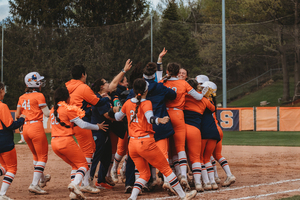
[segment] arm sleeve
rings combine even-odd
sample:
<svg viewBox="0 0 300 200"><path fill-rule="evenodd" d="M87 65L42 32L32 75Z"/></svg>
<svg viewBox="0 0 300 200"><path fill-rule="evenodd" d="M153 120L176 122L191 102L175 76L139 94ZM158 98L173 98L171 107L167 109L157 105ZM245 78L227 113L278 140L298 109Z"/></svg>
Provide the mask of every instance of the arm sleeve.
<svg viewBox="0 0 300 200"><path fill-rule="evenodd" d="M162 78L163 71L162 67L162 63L157 63L157 66L156 77L158 83Z"/></svg>
<svg viewBox="0 0 300 200"><path fill-rule="evenodd" d="M20 128L24 123L25 119L24 118L20 118L16 121L12 121L14 122L9 126L8 125L7 129L12 130L14 130Z"/></svg>
<svg viewBox="0 0 300 200"><path fill-rule="evenodd" d="M70 122L73 122L81 128L83 129L98 130L99 130L99 129L98 125L92 124L84 121L78 117L77 117L74 119L70 120Z"/></svg>
<svg viewBox="0 0 300 200"><path fill-rule="evenodd" d="M158 117L156 117L153 115L153 111L151 110L150 110L146 112L145 115L146 118L148 123L150 124L154 124L159 125L158 121Z"/></svg>
<svg viewBox="0 0 300 200"><path fill-rule="evenodd" d="M189 91L188 94L190 94L193 98L197 100L201 100L203 97L203 95L197 92L197 91L193 89Z"/></svg>
<svg viewBox="0 0 300 200"><path fill-rule="evenodd" d="M48 117L50 116L50 112L48 106L47 106L43 108L42 111L45 116Z"/></svg>
<svg viewBox="0 0 300 200"><path fill-rule="evenodd" d="M126 114L121 111L123 110L120 111L116 113L115 112L115 116L114 114L116 120L119 121L121 121L124 117L125 115Z"/></svg>

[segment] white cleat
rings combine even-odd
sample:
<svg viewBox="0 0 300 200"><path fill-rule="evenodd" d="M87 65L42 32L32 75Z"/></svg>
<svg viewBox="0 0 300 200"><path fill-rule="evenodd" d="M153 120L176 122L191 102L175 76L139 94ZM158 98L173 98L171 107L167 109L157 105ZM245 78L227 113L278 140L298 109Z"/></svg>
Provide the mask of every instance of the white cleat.
<svg viewBox="0 0 300 200"><path fill-rule="evenodd" d="M183 189L183 190L190 189L190 187L187 180L185 176L181 176L181 178L180 182L181 186Z"/></svg>
<svg viewBox="0 0 300 200"><path fill-rule="evenodd" d="M203 186L203 188L205 191L212 190L212 185L209 183L204 183Z"/></svg>
<svg viewBox="0 0 300 200"><path fill-rule="evenodd" d="M120 173L122 182L125 183L126 179L125 171L124 171L121 169L120 168Z"/></svg>
<svg viewBox="0 0 300 200"><path fill-rule="evenodd" d="M195 186L195 190L196 188L197 192L204 192L204 190L201 183L196 183Z"/></svg>
<svg viewBox="0 0 300 200"><path fill-rule="evenodd" d="M69 196L70 200L77 200L78 199L76 194L73 192L71 192Z"/></svg>
<svg viewBox="0 0 300 200"><path fill-rule="evenodd" d="M0 195L0 200L14 200L5 195Z"/></svg>
<svg viewBox="0 0 300 200"><path fill-rule="evenodd" d="M235 183L236 179L237 178L233 175L229 176L228 175L226 179L223 183L222 186L224 187L228 187L232 184Z"/></svg>
<svg viewBox="0 0 300 200"><path fill-rule="evenodd" d="M169 183L170 182L164 182L163 186L161 187L166 191L167 191L170 196L176 196L177 194L174 189L173 189Z"/></svg>
<svg viewBox="0 0 300 200"><path fill-rule="evenodd" d="M86 199L82 192L80 190L79 186L73 183L70 183L68 186L69 191L74 193L77 197L77 199L84 200Z"/></svg>
<svg viewBox="0 0 300 200"><path fill-rule="evenodd" d="M51 180L51 176L52 175L48 174L46 176L45 174L45 179L42 183L42 181L40 181L39 185L42 189L43 188L46 186L47 182L49 182Z"/></svg>
<svg viewBox="0 0 300 200"><path fill-rule="evenodd" d="M219 177L215 177L215 181L218 185L219 184L221 183L221 179Z"/></svg>
<svg viewBox="0 0 300 200"><path fill-rule="evenodd" d="M189 192L186 192L186 196L180 199L183 200L189 200L193 198L197 195L197 191L195 190L193 190Z"/></svg>
<svg viewBox="0 0 300 200"><path fill-rule="evenodd" d="M118 177L117 171L116 171L112 169L111 171L111 175L112 179L115 183L118 183L119 180Z"/></svg>
<svg viewBox="0 0 300 200"><path fill-rule="evenodd" d="M38 185L35 186L31 184L28 189L29 191L29 192L37 194L49 194L47 192L40 188L40 186Z"/></svg>
<svg viewBox="0 0 300 200"><path fill-rule="evenodd" d="M215 183L211 183L212 189L214 190L218 190L218 186L217 183L213 182Z"/></svg>
<svg viewBox="0 0 300 200"><path fill-rule="evenodd" d="M100 189L92 187L89 185L85 186L82 186L80 187L80 191L86 193L96 194L100 193Z"/></svg>

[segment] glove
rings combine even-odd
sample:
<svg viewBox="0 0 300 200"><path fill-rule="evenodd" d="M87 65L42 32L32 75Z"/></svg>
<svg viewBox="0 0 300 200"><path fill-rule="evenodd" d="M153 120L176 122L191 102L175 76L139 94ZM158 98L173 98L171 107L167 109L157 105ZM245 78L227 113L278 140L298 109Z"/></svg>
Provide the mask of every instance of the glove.
<svg viewBox="0 0 300 200"><path fill-rule="evenodd" d="M209 87L205 87L202 89L202 93L204 97L205 96L209 89Z"/></svg>

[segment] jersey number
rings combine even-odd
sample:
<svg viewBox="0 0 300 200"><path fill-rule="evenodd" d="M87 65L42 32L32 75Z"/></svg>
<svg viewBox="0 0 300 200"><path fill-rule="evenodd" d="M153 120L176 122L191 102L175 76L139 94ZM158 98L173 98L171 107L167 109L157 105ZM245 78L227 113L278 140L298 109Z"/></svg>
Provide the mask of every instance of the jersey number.
<svg viewBox="0 0 300 200"><path fill-rule="evenodd" d="M54 125L58 125L59 124L56 120L56 118L53 112L51 115L51 124ZM58 113L57 116L58 118Z"/></svg>
<svg viewBox="0 0 300 200"><path fill-rule="evenodd" d="M30 100L28 98L27 103L25 99L22 105L22 107L25 111L27 107L28 110L30 110Z"/></svg>
<svg viewBox="0 0 300 200"><path fill-rule="evenodd" d="M131 115L130 116L131 121L132 119L135 114L135 113L132 109L130 112ZM136 115L136 118L131 122L135 122L138 123L138 117Z"/></svg>
<svg viewBox="0 0 300 200"><path fill-rule="evenodd" d="M168 87L171 89L177 93L177 88L175 87Z"/></svg>

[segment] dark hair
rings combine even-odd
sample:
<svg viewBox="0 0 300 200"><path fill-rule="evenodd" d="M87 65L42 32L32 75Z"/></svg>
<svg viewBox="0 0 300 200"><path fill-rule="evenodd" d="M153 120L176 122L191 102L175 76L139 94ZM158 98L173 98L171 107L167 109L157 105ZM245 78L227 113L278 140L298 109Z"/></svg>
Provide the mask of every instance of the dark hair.
<svg viewBox="0 0 300 200"><path fill-rule="evenodd" d="M134 93L138 96L137 97L138 103L137 101L136 106L136 107L134 115L131 120L130 123L130 125L135 118L136 120L136 114L137 116L139 106L141 103L141 98L145 91L144 92L146 85L146 81L142 78L138 78L134 81L133 86Z"/></svg>
<svg viewBox="0 0 300 200"><path fill-rule="evenodd" d="M1 81L0 84L0 89L4 89L4 85Z"/></svg>
<svg viewBox="0 0 300 200"><path fill-rule="evenodd" d="M157 64L153 62L149 62L145 67L143 70L143 74L147 75L148 76L153 75L157 70Z"/></svg>
<svg viewBox="0 0 300 200"><path fill-rule="evenodd" d="M188 79L187 81L192 88L193 86L193 89L197 90L198 84L198 82L194 79Z"/></svg>
<svg viewBox="0 0 300 200"><path fill-rule="evenodd" d="M57 110L58 108L58 102L63 101L67 101L69 97L69 93L67 89L68 88L62 87L60 88L59 88L55 91L54 96L54 115L56 119L57 123L58 121L60 125L66 127L66 128L70 128L71 127L67 125L63 122L61 122L58 116Z"/></svg>
<svg viewBox="0 0 300 200"><path fill-rule="evenodd" d="M167 80L171 78L171 76L177 76L179 72L180 67L181 69L180 64L176 63L168 63L167 68L167 69L169 73L169 74L164 76L163 78L164 82L163 80L164 83L168 81Z"/></svg>
<svg viewBox="0 0 300 200"><path fill-rule="evenodd" d="M86 70L84 66L82 65L76 65L72 68L71 72L73 80L74 79L79 80L82 76L83 73L85 75L86 74Z"/></svg>
<svg viewBox="0 0 300 200"><path fill-rule="evenodd" d="M93 93L98 93L100 91L100 87L105 83L101 77L100 79L98 79L93 83L91 89L95 92Z"/></svg>
<svg viewBox="0 0 300 200"><path fill-rule="evenodd" d="M30 93L36 90L37 89L39 88L32 88L26 87L25 89L25 93Z"/></svg>
<svg viewBox="0 0 300 200"><path fill-rule="evenodd" d="M128 83L129 83L128 87L129 89L133 88L133 84L136 79L138 78L142 78L143 76L143 71L142 64L143 63L139 62L134 66L134 68L129 77L129 79Z"/></svg>

